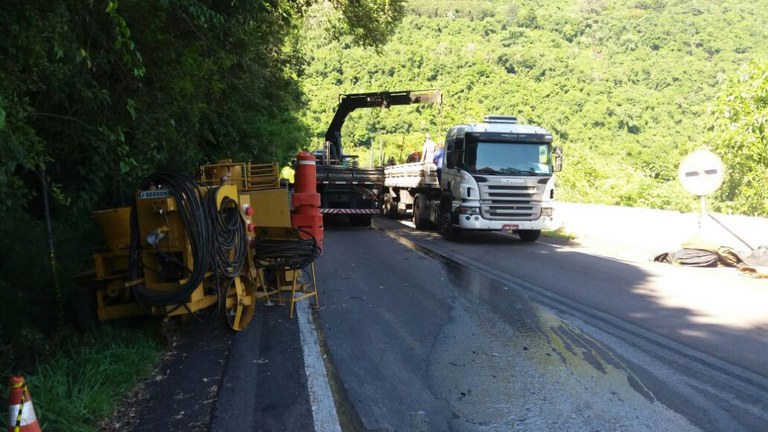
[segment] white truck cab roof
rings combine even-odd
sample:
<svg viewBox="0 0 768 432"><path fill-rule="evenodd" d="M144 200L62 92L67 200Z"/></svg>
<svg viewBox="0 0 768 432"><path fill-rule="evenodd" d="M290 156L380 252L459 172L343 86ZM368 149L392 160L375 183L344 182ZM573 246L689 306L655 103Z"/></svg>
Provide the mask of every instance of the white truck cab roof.
<svg viewBox="0 0 768 432"><path fill-rule="evenodd" d="M532 125L519 124L516 118L512 116L494 115L489 115L484 117L483 122L458 125L451 128L448 133L449 138L468 133L486 133L507 134L536 135L552 136L547 130L540 126Z"/></svg>

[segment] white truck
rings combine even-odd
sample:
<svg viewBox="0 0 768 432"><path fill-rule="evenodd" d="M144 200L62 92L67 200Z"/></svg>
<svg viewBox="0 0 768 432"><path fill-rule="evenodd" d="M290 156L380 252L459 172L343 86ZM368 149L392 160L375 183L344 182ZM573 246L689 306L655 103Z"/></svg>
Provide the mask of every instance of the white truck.
<svg viewBox="0 0 768 432"><path fill-rule="evenodd" d="M531 242L538 240L542 230L554 229L554 173L562 169L562 148L552 146L552 135L540 126L519 124L514 116L486 116L481 123L463 124L452 127L446 135L441 171L432 162L395 165L384 168L384 186L380 193L382 214L393 218L411 213L416 229L423 230L433 225L449 240L455 240L465 231L482 230L505 231L517 234L522 241Z"/></svg>

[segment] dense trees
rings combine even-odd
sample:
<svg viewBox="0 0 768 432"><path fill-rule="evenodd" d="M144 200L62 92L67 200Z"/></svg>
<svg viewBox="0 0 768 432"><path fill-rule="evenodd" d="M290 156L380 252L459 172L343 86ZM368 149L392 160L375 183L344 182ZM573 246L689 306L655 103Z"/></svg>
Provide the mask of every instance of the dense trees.
<svg viewBox="0 0 768 432"><path fill-rule="evenodd" d="M438 137L452 124L479 120L484 114L512 114L550 129L566 153L566 168L558 180L558 198L564 200L691 210L696 202L677 184L676 169L684 155L699 147L709 147L722 157L729 171L724 185L712 199L712 209L768 216L768 170L766 126L768 115L768 0L711 1L705 0L252 0L231 2L203 0L4 1L0 18L0 164L0 303L7 305L0 319L0 370L13 362L15 352L35 352L48 340L17 327L42 312L45 319L31 324L55 327L61 300L72 294L72 276L86 266L93 234L92 210L128 204L137 181L157 170L193 172L199 163L224 158L285 163L301 148L318 148L341 93L441 88L445 104L360 110L351 114L343 131L348 152L360 154L362 163L390 156L401 159L421 146L424 131ZM50 194L52 237L48 243L42 191ZM28 343L19 350L6 350L12 335Z"/></svg>
<svg viewBox="0 0 768 432"><path fill-rule="evenodd" d="M298 20L311 12L316 2L333 21L326 30L336 37L349 36L366 47L381 43L402 13L401 1L349 1L317 2L306 0L247 1L232 3L180 0L151 2L129 1L124 2L34 1L5 6L0 23L5 34L0 45L4 80L0 92L0 105L5 113L0 187L7 185L16 195L0 204L17 205L25 198L17 173L46 166L55 184L61 188L60 203L88 209L111 202L132 189L134 182L155 169L191 169L199 162L224 156L259 161L274 160L287 161L307 135L297 112L304 102L295 78L303 63L296 37Z"/></svg>
<svg viewBox="0 0 768 432"><path fill-rule="evenodd" d="M724 185L718 192L718 197L723 208L738 213L768 215L768 62L759 63L751 62L743 67L736 76L729 79L711 117L710 129L713 133L712 146L721 157L728 170Z"/></svg>
<svg viewBox="0 0 768 432"><path fill-rule="evenodd" d="M93 223L88 216L93 210L129 204L135 185L148 174L159 170L194 173L200 163L222 159L288 162L304 144L309 131L300 112L305 101L297 80L304 64L299 34L303 19L312 20L325 38L370 47L383 44L404 12L402 0L250 0L231 2L200 0L50 1L34 0L3 3L0 25L0 211L2 247L0 253L0 303L17 305L4 310L0 325L0 348L5 347L9 333L5 323L24 322L26 317L56 310L58 286L66 299L73 284L71 276L85 268L92 243ZM41 180L45 180L50 197L55 256L47 248ZM54 327L58 322L52 319L40 321ZM55 272L49 270L49 259L58 266Z"/></svg>
<svg viewBox="0 0 768 432"><path fill-rule="evenodd" d="M535 1L480 0L453 2L433 1L408 2L407 15L390 42L378 53L343 43L328 43L318 36L310 39L307 64L302 82L309 101L308 123L315 137L322 136L339 93L439 87L447 100L441 111L428 107L408 108L352 113L343 132L347 143L358 143L365 148L347 150L369 155L371 143L377 156L380 142L385 154L397 157L419 148L423 131L429 130L436 136L453 123L479 120L486 113L514 114L526 121L540 124L555 133L559 144L565 146L566 166L558 185L559 198L574 201L692 210L695 200L682 190L676 177L677 165L689 151L719 141L708 132L709 114L735 89L721 87L725 78L735 76L739 67L751 60L768 57L768 47L762 42L767 35L768 2L717 2L681 0L626 1L576 0ZM712 204L716 210L756 211L724 203L732 199L721 194ZM731 169L732 181L739 182L740 169Z"/></svg>
<svg viewBox="0 0 768 432"><path fill-rule="evenodd" d="M359 153L363 162L390 156L401 159L421 146L424 131L438 137L452 124L479 120L484 114L512 114L550 129L566 152L566 168L558 180L559 199L691 210L693 201L676 181L676 167L686 152L708 146L723 157L730 174L711 205L716 209L766 215L765 91L767 0L728 2L697 0L452 0L257 0L229 2L198 0L115 1L36 0L4 3L0 21L0 209L0 236L7 246L0 250L0 301L8 301L10 283L41 287L49 285L48 259L41 201L41 179L46 180L51 198L55 239L63 275L73 274L87 257L92 225L86 216L95 209L126 204L137 181L156 170L193 171L199 163L223 158L287 162L299 148L319 147L341 93L429 88L441 88L445 104L355 111L343 130L347 151Z"/></svg>

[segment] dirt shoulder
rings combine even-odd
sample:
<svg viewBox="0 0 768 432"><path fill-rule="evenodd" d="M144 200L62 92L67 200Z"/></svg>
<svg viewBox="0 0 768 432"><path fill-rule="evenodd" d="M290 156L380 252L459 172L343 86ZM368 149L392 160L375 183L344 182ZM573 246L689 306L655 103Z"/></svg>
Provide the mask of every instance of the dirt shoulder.
<svg viewBox="0 0 768 432"><path fill-rule="evenodd" d="M568 241L555 241L555 243L579 247L597 254L627 261L640 262L652 260L656 255L681 249L693 238L715 246L726 246L732 248L744 261L753 266L768 266L768 219L728 215L710 215L702 219L698 214L661 210L588 204L558 203L556 213L557 224L562 232L574 238Z"/></svg>

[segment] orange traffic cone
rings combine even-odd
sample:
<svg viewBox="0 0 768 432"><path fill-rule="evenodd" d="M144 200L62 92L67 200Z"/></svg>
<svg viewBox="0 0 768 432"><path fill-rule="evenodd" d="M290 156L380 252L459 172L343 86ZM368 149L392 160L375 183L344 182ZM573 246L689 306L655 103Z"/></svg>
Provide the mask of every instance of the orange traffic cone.
<svg viewBox="0 0 768 432"><path fill-rule="evenodd" d="M10 378L9 411L8 432L41 432L41 428L37 420L33 406L30 394L26 385L23 377L14 376Z"/></svg>

